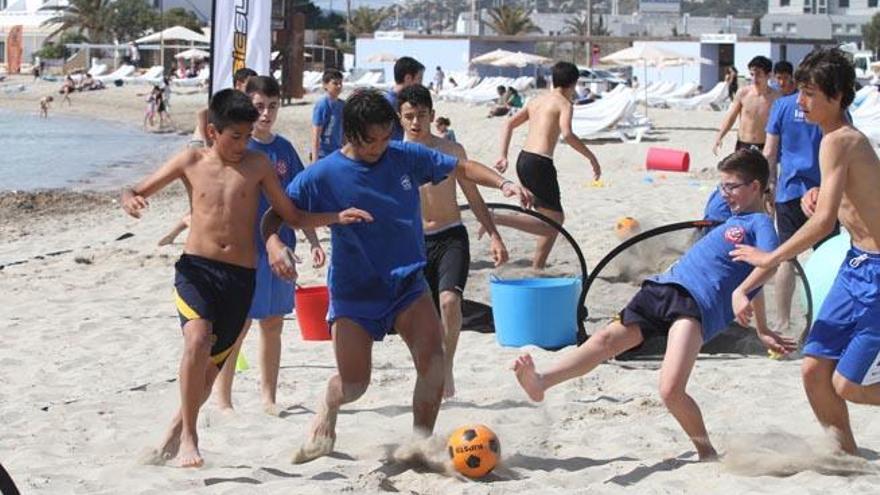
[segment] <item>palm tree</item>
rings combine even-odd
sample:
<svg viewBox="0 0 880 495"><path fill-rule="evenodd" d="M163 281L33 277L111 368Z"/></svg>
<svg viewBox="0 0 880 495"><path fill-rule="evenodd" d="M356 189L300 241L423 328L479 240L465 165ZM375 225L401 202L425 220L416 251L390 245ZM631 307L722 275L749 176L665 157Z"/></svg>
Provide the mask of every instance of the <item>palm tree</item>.
<svg viewBox="0 0 880 495"><path fill-rule="evenodd" d="M42 9L55 11L56 15L43 22L44 26L58 25L50 34L47 39L50 39L62 32L73 30L78 33L86 36L91 43L98 43L110 40L111 33L109 29L112 24L113 9L111 5L113 0L68 0L67 6L49 5Z"/></svg>
<svg viewBox="0 0 880 495"><path fill-rule="evenodd" d="M382 8L375 9L363 6L351 12L350 25L351 34L357 35L362 34L371 34L378 30L382 23L393 14L390 10Z"/></svg>
<svg viewBox="0 0 880 495"><path fill-rule="evenodd" d="M541 29L532 22L525 10L519 7L502 6L490 10L489 15L491 19L488 24L498 35L520 35L535 32L541 32Z"/></svg>

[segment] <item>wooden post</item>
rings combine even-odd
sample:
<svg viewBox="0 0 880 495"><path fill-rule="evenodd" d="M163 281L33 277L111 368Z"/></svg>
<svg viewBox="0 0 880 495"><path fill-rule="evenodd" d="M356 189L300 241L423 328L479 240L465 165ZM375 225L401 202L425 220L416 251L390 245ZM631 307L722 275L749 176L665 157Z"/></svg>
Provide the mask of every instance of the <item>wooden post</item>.
<svg viewBox="0 0 880 495"><path fill-rule="evenodd" d="M305 14L293 12L292 2L287 2L284 7L283 29L278 32L276 47L279 51L282 62L282 102L289 105L292 99L301 99L304 95L303 81L304 59Z"/></svg>

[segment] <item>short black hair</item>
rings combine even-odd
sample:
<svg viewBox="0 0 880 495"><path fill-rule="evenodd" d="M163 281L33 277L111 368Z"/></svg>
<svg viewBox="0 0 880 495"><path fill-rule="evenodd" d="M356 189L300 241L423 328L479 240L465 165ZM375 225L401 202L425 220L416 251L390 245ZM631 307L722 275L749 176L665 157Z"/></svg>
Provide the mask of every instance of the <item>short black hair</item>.
<svg viewBox="0 0 880 495"><path fill-rule="evenodd" d="M399 93L397 98L398 106L398 112L404 103L408 103L414 107L424 107L430 110L433 110L433 102L431 93L424 85L411 85L404 89Z"/></svg>
<svg viewBox="0 0 880 495"><path fill-rule="evenodd" d="M500 85L496 87L496 91L500 94L502 94L506 93L507 89L506 86L502 85Z"/></svg>
<svg viewBox="0 0 880 495"><path fill-rule="evenodd" d="M449 118L443 116L436 118L436 122L438 125L442 125L451 126L451 122Z"/></svg>
<svg viewBox="0 0 880 495"><path fill-rule="evenodd" d="M373 125L390 126L398 119L397 113L390 103L380 91L371 88L357 89L346 101L343 108L343 128L346 139L351 142L363 142L367 136L368 127Z"/></svg>
<svg viewBox="0 0 880 495"><path fill-rule="evenodd" d="M342 81L344 77L343 76L342 72L337 69L332 69L332 68L324 71L322 78L322 83L326 84L332 81L337 80Z"/></svg>
<svg viewBox="0 0 880 495"><path fill-rule="evenodd" d="M258 75L257 72L252 69L246 67L236 70L233 76L233 80L235 84L241 83L246 81L247 79Z"/></svg>
<svg viewBox="0 0 880 495"><path fill-rule="evenodd" d="M573 63L560 61L555 64L551 69L553 87L564 88L570 87L576 84L579 77L579 73L577 68Z"/></svg>
<svg viewBox="0 0 880 495"><path fill-rule="evenodd" d="M756 56L750 60L747 66L750 69L755 68L763 70L767 74L771 73L773 66L772 62L769 58L760 55Z"/></svg>
<svg viewBox="0 0 880 495"><path fill-rule="evenodd" d="M425 66L421 63L412 57L404 56L396 61L394 67L394 75L395 83L399 84L403 83L406 76L409 75L414 77L425 70Z"/></svg>
<svg viewBox="0 0 880 495"><path fill-rule="evenodd" d="M751 148L743 148L732 153L720 161L717 167L719 171L736 174L744 181L748 183L754 180L758 180L761 186L763 192L767 189L769 177L769 165L762 152Z"/></svg>
<svg viewBox="0 0 880 495"><path fill-rule="evenodd" d="M242 123L253 123L259 118L259 113L252 103L250 98L243 92L231 88L219 91L212 97L209 106L208 121L221 133L227 126Z"/></svg>
<svg viewBox="0 0 880 495"><path fill-rule="evenodd" d="M786 61L779 61L774 65L773 72L777 74L783 74L794 75L794 67L790 62Z"/></svg>
<svg viewBox="0 0 880 495"><path fill-rule="evenodd" d="M812 84L818 87L829 99L841 94L841 108L846 108L854 101L856 77L853 65L844 53L836 48L815 50L806 56L799 66L794 76L797 85Z"/></svg>
<svg viewBox="0 0 880 495"><path fill-rule="evenodd" d="M280 86L274 78L269 76L256 76L248 79L245 92L249 96L255 93L260 93L270 98L273 97L280 97Z"/></svg>

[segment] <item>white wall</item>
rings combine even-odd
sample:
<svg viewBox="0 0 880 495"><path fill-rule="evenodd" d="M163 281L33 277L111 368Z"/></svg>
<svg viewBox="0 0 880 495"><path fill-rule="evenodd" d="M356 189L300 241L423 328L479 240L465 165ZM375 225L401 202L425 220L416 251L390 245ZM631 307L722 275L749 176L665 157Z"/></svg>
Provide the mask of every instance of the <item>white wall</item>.
<svg viewBox="0 0 880 495"><path fill-rule="evenodd" d="M735 44L734 53L734 64L741 76L749 77L748 64L750 60L756 56L762 55L773 60L771 50L771 43L768 41L739 41ZM789 47L789 59L791 59L791 47Z"/></svg>

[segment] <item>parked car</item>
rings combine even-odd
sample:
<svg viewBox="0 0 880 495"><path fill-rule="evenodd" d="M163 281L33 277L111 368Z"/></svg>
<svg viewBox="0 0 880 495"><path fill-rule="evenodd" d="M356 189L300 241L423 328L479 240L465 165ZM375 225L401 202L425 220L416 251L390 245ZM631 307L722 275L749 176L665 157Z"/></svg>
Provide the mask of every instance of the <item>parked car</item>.
<svg viewBox="0 0 880 495"><path fill-rule="evenodd" d="M595 91L602 92L610 90L620 84L626 84L626 80L614 74L607 70L594 68L579 67L579 82L589 86Z"/></svg>

